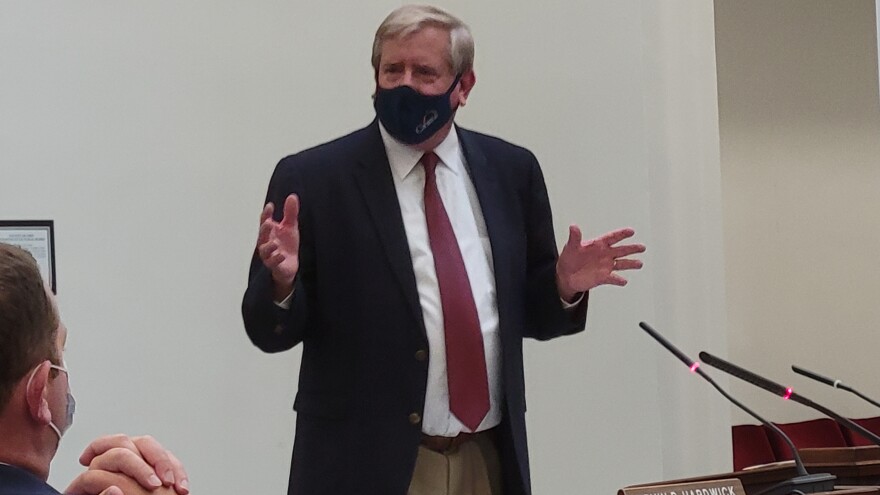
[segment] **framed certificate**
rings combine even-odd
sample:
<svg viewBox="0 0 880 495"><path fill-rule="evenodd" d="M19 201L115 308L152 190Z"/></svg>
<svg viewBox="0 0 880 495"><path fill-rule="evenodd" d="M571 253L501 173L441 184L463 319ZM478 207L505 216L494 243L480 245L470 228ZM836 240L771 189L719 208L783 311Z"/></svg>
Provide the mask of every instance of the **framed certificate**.
<svg viewBox="0 0 880 495"><path fill-rule="evenodd" d="M57 293L54 236L54 222L50 220L0 220L0 242L18 246L28 251L36 260L42 274L54 293Z"/></svg>

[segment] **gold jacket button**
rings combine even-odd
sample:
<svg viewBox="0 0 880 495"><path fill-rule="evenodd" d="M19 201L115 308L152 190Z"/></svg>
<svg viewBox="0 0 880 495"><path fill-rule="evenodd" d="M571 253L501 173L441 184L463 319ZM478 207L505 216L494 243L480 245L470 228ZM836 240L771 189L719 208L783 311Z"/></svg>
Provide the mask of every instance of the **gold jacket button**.
<svg viewBox="0 0 880 495"><path fill-rule="evenodd" d="M415 354L415 359L420 362L424 362L427 358L427 352L424 350L418 350Z"/></svg>
<svg viewBox="0 0 880 495"><path fill-rule="evenodd" d="M419 413L414 412L410 414L408 418L410 423L414 425L416 425L420 423L421 419L421 417Z"/></svg>

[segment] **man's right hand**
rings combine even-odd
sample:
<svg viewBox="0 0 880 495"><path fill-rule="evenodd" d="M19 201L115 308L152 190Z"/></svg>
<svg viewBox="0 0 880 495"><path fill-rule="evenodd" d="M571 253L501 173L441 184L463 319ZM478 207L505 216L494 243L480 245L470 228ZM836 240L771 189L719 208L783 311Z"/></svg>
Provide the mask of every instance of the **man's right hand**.
<svg viewBox="0 0 880 495"><path fill-rule="evenodd" d="M296 194L291 194L286 199L284 205L283 216L280 222L273 220L274 206L271 202L267 203L262 212L257 247L257 252L264 265L271 271L274 288L274 297L276 301L281 301L289 296L293 289L293 283L299 268L299 261L298 257L300 237L298 225L299 199Z"/></svg>

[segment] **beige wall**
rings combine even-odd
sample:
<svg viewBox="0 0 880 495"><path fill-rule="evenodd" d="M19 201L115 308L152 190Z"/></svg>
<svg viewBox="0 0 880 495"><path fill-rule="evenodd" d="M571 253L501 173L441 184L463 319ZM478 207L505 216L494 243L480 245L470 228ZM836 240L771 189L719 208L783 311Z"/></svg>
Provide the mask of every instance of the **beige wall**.
<svg viewBox="0 0 880 495"><path fill-rule="evenodd" d="M880 398L877 361L880 342L880 109L878 103L877 36L874 0L715 0L715 6L729 348L731 360L779 382L792 384L798 392L854 417L880 415L880 411L851 396L791 373L791 363L841 379L874 398ZM734 380L734 393L772 421L784 422L819 417L815 412ZM754 422L743 413L734 412L734 422Z"/></svg>

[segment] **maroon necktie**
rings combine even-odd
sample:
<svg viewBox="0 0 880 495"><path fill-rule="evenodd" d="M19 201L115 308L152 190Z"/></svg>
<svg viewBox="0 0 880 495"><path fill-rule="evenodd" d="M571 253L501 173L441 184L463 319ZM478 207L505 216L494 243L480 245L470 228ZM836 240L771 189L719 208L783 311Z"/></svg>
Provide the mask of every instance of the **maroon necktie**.
<svg viewBox="0 0 880 495"><path fill-rule="evenodd" d="M450 410L470 431L475 431L488 412L490 406L487 375L482 334L469 280L456 237L437 188L435 169L439 159L432 151L424 155L421 160L425 173L424 203L429 239L439 286L444 325Z"/></svg>

